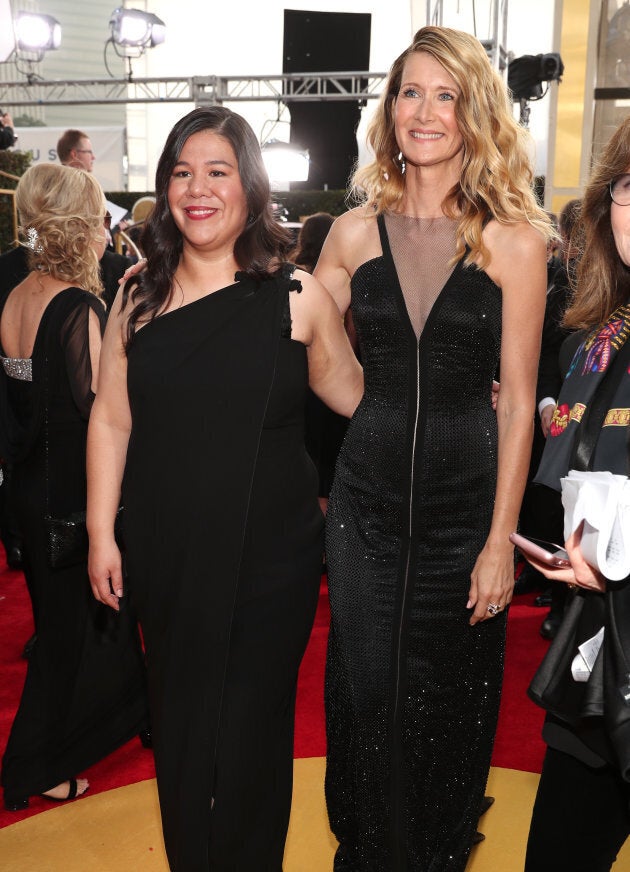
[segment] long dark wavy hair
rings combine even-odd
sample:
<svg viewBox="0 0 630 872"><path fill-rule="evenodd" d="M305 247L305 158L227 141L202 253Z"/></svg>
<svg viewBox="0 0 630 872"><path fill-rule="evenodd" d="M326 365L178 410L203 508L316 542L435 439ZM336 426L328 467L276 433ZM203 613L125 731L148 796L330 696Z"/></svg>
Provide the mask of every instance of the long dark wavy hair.
<svg viewBox="0 0 630 872"><path fill-rule="evenodd" d="M158 163L156 174L156 204L145 224L141 240L141 246L147 258L147 269L139 276L130 279L124 289L122 307L130 304L132 308L127 321L126 349L131 345L138 323L152 320L170 301L173 291L173 278L183 250L183 238L172 217L168 202L168 190L172 172L179 159L185 143L192 134L208 130L222 137L229 142L237 159L238 169L248 208L247 222L234 244L234 255L241 271L259 280L267 278L286 258L292 242L290 234L273 218L269 179L263 163L259 143L251 127L243 117L220 105L195 109L178 121L171 130Z"/></svg>
<svg viewBox="0 0 630 872"><path fill-rule="evenodd" d="M630 299L630 270L622 261L616 246L611 223L611 206L610 183L619 176L630 171L630 118L626 118L619 126L606 145L592 170L590 178L584 192L579 220L571 237L579 252L576 285L571 303L564 316L563 324L570 329L586 329L602 326L616 309Z"/></svg>

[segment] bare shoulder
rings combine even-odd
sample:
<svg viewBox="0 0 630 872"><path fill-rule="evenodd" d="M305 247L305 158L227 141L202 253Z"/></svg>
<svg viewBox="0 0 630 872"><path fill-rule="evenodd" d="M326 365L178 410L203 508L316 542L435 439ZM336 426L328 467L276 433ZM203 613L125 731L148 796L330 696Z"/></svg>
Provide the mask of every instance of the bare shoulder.
<svg viewBox="0 0 630 872"><path fill-rule="evenodd" d="M373 209L361 205L337 217L329 232L322 254L322 259L325 264L329 258L343 265L348 275L352 276L359 265L367 260L377 256L381 253L377 222Z"/></svg>
<svg viewBox="0 0 630 872"><path fill-rule="evenodd" d="M304 271L297 269L294 273L294 278L301 282L301 291L290 293L289 299L292 327L291 325L291 337L309 347L312 343L315 333L332 318L340 321L339 312L334 300L322 283L312 275Z"/></svg>
<svg viewBox="0 0 630 872"><path fill-rule="evenodd" d="M372 232L376 232L376 222L374 212L372 209L365 206L359 206L344 213L336 218L330 230L330 235L337 239L342 239L347 242L355 240L363 240Z"/></svg>
<svg viewBox="0 0 630 872"><path fill-rule="evenodd" d="M501 287L513 283L514 279L522 280L536 272L546 270L546 242L542 233L526 221L506 223L493 220L484 227L483 238L491 259L485 269L489 276Z"/></svg>
<svg viewBox="0 0 630 872"><path fill-rule="evenodd" d="M317 305L323 302L323 305L334 304L331 296L323 284L313 275L299 268L293 272L293 278L299 281L301 285L301 291L290 294L290 299L292 306L294 300L299 304L312 305Z"/></svg>
<svg viewBox="0 0 630 872"><path fill-rule="evenodd" d="M542 233L526 221L503 223L492 219L485 227L483 233L484 241L493 259L503 256L508 257L531 255L535 256L546 251L546 243Z"/></svg>

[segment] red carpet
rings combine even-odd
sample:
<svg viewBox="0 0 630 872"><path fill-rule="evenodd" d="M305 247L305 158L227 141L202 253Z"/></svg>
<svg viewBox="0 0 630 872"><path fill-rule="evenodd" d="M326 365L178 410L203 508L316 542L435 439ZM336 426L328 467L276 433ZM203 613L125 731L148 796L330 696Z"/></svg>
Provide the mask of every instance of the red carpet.
<svg viewBox="0 0 630 872"><path fill-rule="evenodd" d="M518 597L510 612L504 690L493 762L495 766L539 772L544 748L540 735L543 713L526 698L526 688L547 647L537 631L545 613L532 605L534 594ZM8 570L0 548L0 754L4 751L10 727L20 697L26 666L21 654L24 644L33 632L29 600L21 573ZM316 621L299 676L296 726L295 757L325 756L323 698L324 665L329 615L326 587L323 583ZM153 777L154 773L152 754L135 739L84 773L90 779L92 794ZM43 798L32 798L28 811L10 814L0 807L0 828L51 807Z"/></svg>

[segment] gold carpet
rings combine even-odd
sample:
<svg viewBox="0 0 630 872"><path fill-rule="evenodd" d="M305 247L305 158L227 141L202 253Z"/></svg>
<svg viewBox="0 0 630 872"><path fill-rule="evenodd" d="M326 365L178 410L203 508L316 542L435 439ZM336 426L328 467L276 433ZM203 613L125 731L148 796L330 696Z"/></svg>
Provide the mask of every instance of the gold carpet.
<svg viewBox="0 0 630 872"><path fill-rule="evenodd" d="M55 808L0 830L0 872L168 872L161 839L155 782L151 780L91 796ZM496 797L496 802L481 820L481 828L487 839L474 849L466 872L522 872L525 847L531 809L538 779L537 775L516 770L492 769L487 792ZM295 782L293 808L283 872L330 872L335 846L334 839L328 830L323 792L324 758L295 760ZM626 845L614 868L615 872L630 872L630 845Z"/></svg>

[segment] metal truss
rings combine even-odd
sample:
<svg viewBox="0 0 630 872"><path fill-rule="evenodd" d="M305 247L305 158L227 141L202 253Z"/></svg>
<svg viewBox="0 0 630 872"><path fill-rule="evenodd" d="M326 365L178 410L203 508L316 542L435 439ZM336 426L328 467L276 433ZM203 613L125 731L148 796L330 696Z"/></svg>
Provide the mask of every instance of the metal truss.
<svg viewBox="0 0 630 872"><path fill-rule="evenodd" d="M345 71L322 73L300 73L271 76L216 76L180 78L53 80L34 79L15 82L0 82L0 105L13 109L32 106L59 105L175 103L193 103L197 105L220 104L225 102L294 101L362 101L379 97L387 73L355 72Z"/></svg>
<svg viewBox="0 0 630 872"><path fill-rule="evenodd" d="M495 68L502 72L508 67L508 53L506 49L508 10L508 0L490 0L490 9L492 21L492 31L489 39L481 40L491 62ZM427 24L442 26L444 22L444 0L426 0L426 20ZM473 16L475 6L473 0L472 5Z"/></svg>

